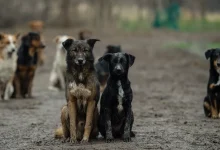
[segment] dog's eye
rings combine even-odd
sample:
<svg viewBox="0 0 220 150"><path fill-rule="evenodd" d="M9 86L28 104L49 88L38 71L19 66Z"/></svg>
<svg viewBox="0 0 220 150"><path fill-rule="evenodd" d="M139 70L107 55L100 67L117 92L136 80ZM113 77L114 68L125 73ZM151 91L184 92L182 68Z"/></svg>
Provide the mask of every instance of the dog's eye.
<svg viewBox="0 0 220 150"><path fill-rule="evenodd" d="M84 49L85 52L89 51L89 49Z"/></svg>
<svg viewBox="0 0 220 150"><path fill-rule="evenodd" d="M8 42L7 40L6 44L10 44L9 40Z"/></svg>
<svg viewBox="0 0 220 150"><path fill-rule="evenodd" d="M77 52L77 49L73 49L74 52Z"/></svg>

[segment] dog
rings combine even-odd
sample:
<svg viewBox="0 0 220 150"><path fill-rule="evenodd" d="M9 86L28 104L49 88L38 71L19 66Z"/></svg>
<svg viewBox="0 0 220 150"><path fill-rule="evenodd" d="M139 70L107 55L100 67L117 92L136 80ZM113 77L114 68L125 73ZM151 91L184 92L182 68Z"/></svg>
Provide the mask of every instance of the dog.
<svg viewBox="0 0 220 150"><path fill-rule="evenodd" d="M104 89L108 78L109 76L109 72L108 63L104 61L99 62L99 60L95 65L96 70L99 82L100 82L101 88L100 86L100 90L102 93ZM122 52L121 47L122 46L109 45L106 47L107 49L104 55L108 53L115 53Z"/></svg>
<svg viewBox="0 0 220 150"><path fill-rule="evenodd" d="M61 117L62 129L57 129L57 133L56 131L55 134L59 133L61 135L55 135L55 137L64 137L64 142L70 141L71 143L75 143L78 141L84 142L88 142L90 138L95 138L98 134L97 121L98 117L98 113L97 104L99 100L100 91L99 84L94 66L94 62L93 49L95 43L100 40L96 39L80 40L67 39L63 44L63 46L67 51L67 55L66 60L67 64L66 79L66 95L67 105L63 107L61 113Z"/></svg>
<svg viewBox="0 0 220 150"><path fill-rule="evenodd" d="M207 95L204 99L204 103L203 104L205 116L213 118L220 118L220 49L218 48L214 49L210 49L205 52L205 55L206 59L210 59L210 66L209 75L209 79L207 87Z"/></svg>
<svg viewBox="0 0 220 150"><path fill-rule="evenodd" d="M103 92L101 97L100 108L100 115L98 121L98 127L100 132L105 138L107 142L112 142L116 138L123 138L124 141L127 142L131 141L131 137L133 137L136 135L132 132L132 128L134 119L131 103L132 103L133 95L132 91L128 77L128 70L133 64L135 60L135 56L125 53L114 53L112 54L107 54L100 58L99 61L106 61L109 66L109 71L110 75L107 82L107 85Z"/></svg>
<svg viewBox="0 0 220 150"><path fill-rule="evenodd" d="M81 30L78 35L79 40L85 40L91 38L92 34L93 33L89 30L83 29L85 30Z"/></svg>
<svg viewBox="0 0 220 150"><path fill-rule="evenodd" d="M40 34L41 38L42 42L43 40L44 42L42 34L44 26L44 22L40 20L32 20L34 21L30 21L28 24L32 32L35 32ZM38 65L41 66L44 64L45 60L45 55L44 48L41 48L39 49L37 55L38 53Z"/></svg>
<svg viewBox="0 0 220 150"><path fill-rule="evenodd" d="M13 35L11 34L0 34L0 99L7 100L9 100L14 90L12 82L16 68L17 55L16 52L17 51L16 44L20 34Z"/></svg>
<svg viewBox="0 0 220 150"><path fill-rule="evenodd" d="M28 34L22 37L22 40L20 48L19 47L18 51L17 68L16 68L14 80L15 91L14 92L13 97L17 98L21 98L21 97L25 98L27 96L28 98L32 98L32 91L33 81L35 73L36 67L37 69L38 55L38 50L41 48L45 48L45 46L42 42L39 34L38 33L30 32Z"/></svg>
<svg viewBox="0 0 220 150"><path fill-rule="evenodd" d="M56 54L55 59L53 63L53 68L50 77L50 83L48 89L50 90L57 91L65 89L65 82L66 66L66 51L63 46L62 43L66 40L70 38L75 39L75 38L65 35L61 35L63 36L57 36L54 41L56 42L57 46Z"/></svg>

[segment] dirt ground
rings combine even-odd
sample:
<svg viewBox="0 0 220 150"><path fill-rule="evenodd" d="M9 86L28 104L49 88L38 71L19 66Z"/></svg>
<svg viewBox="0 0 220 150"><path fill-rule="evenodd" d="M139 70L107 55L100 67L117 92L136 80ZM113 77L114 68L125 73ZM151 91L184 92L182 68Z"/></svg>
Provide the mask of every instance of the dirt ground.
<svg viewBox="0 0 220 150"><path fill-rule="evenodd" d="M103 53L107 44L121 44L124 51L128 52L136 56L136 61L130 70L129 77L131 81L134 94L134 98L132 103L135 119L133 129L137 136L129 143L125 143L121 140L117 140L113 143L107 143L101 138L92 141L87 144L80 144L72 145L68 143L62 143L61 140L54 139L54 131L60 124L60 114L61 108L65 103L64 92L52 92L47 89L50 73L55 52L55 45L51 39L57 35L65 33L66 34L75 35L75 31L69 30L50 30L45 32L44 36L47 47L46 52L47 57L45 65L38 69L34 82L34 89L33 91L34 99L18 99L5 102L0 102L0 150L19 149L17 150L30 149L46 150L69 149L128 149L132 150L137 149L207 149L219 149L220 145L220 120L214 120L205 118L202 106L203 99L206 93L206 86L208 78L208 62L205 58L194 55L187 52L173 49L166 49L162 48L163 44L175 41L195 41L202 40L206 41L218 37L218 33L202 34L191 34L181 33L181 34L165 31L154 31L143 34L138 34L104 33L95 33L94 36L100 38L101 42L97 43L94 50L94 52L97 60Z"/></svg>

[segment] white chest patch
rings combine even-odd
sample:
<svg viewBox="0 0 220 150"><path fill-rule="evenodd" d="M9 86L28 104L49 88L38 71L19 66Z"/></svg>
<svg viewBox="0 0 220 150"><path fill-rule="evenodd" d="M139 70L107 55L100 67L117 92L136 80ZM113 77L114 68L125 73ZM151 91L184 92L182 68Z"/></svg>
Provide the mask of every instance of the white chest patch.
<svg viewBox="0 0 220 150"><path fill-rule="evenodd" d="M119 81L117 82L118 88L118 104L117 108L120 113L123 109L123 105L122 107L123 102L124 92L122 88L121 81Z"/></svg>
<svg viewBox="0 0 220 150"><path fill-rule="evenodd" d="M79 80L82 81L83 79L83 74L81 73L79 73Z"/></svg>

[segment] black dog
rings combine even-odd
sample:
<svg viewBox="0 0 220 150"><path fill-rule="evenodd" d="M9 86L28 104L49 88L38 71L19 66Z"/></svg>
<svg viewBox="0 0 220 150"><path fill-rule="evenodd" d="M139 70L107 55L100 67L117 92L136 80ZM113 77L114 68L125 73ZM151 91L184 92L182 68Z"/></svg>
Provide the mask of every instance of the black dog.
<svg viewBox="0 0 220 150"><path fill-rule="evenodd" d="M220 49L210 49L205 52L206 59L210 59L210 63L209 78L207 89L207 95L204 100L204 105L203 103L205 115L208 117L214 118L218 118L220 114L219 115L220 109L219 111L220 89L220 77L219 79L220 73Z"/></svg>
<svg viewBox="0 0 220 150"><path fill-rule="evenodd" d="M102 62L97 62L95 65L96 70L99 82L100 82L101 88L101 92L103 92L105 86L108 78L109 76L109 72L108 63L104 61L100 61ZM105 54L110 53L117 53L122 51L120 46L108 45Z"/></svg>
<svg viewBox="0 0 220 150"><path fill-rule="evenodd" d="M135 61L135 57L129 54L119 53L115 53L113 54L107 54L99 59L99 61L105 60L109 65L110 77L108 78L107 85L102 95L101 100L100 116L99 118L98 125L100 133L104 136L107 142L111 142L114 138L118 138L122 137L125 142L129 142L134 135L132 131L132 127L134 119L132 109L131 103L133 98L132 90L130 86L130 82L128 78L128 73L129 67L131 67Z"/></svg>
<svg viewBox="0 0 220 150"><path fill-rule="evenodd" d="M15 90L13 94L13 97L19 98L21 97L25 97L26 95L27 94L29 98L32 97L32 90L33 80L36 68L37 68L38 57L37 53L39 48L45 48L45 47L42 42L39 34L37 33L31 32L26 35L22 37L22 42L20 48L18 49L18 53L17 66L15 74L14 81Z"/></svg>

